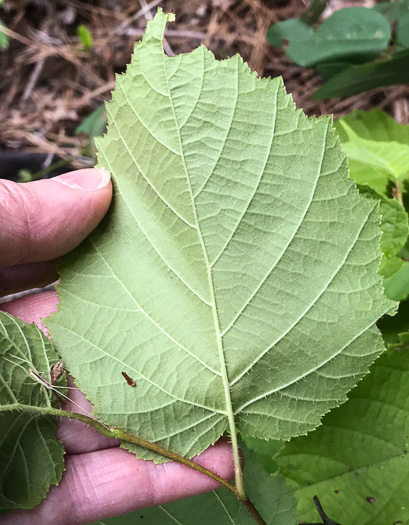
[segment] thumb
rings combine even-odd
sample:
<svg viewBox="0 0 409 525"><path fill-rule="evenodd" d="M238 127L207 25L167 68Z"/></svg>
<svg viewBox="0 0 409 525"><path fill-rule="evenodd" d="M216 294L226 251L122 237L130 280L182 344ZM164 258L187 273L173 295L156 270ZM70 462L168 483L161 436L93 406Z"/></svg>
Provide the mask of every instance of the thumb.
<svg viewBox="0 0 409 525"><path fill-rule="evenodd" d="M102 219L108 209L113 194L108 171L97 169L86 169L72 172L50 179L21 184L4 180L0 180L0 267L30 262L45 261L56 258L72 250L93 230Z"/></svg>

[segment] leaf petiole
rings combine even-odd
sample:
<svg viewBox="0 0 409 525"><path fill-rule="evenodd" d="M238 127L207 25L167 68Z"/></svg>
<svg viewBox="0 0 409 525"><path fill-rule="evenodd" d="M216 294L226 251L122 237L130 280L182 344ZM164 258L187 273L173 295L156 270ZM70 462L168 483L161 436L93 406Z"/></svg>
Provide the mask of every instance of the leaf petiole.
<svg viewBox="0 0 409 525"><path fill-rule="evenodd" d="M80 421L91 426L106 437L117 439L145 448L172 460L190 467L199 472L208 476L216 481L232 492L240 501L245 507L258 525L267 525L251 501L247 497L244 501L239 495L236 487L220 476L202 466L159 445L150 442L114 427L107 427L96 419L85 415L74 412L69 412L65 410L48 407L31 406L22 404L4 405L0 407L0 411L15 410L34 413L40 413L57 417L64 417ZM34 373L40 380L43 385L45 381L38 375Z"/></svg>

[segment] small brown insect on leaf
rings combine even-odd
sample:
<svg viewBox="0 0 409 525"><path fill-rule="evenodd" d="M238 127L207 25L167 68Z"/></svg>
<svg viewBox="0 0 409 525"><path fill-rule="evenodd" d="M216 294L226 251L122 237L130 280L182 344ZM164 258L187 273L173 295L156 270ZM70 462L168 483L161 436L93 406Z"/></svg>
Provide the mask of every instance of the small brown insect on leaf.
<svg viewBox="0 0 409 525"><path fill-rule="evenodd" d="M55 383L62 375L64 371L64 367L62 359L52 365L50 372L51 383Z"/></svg>
<svg viewBox="0 0 409 525"><path fill-rule="evenodd" d="M135 380L130 377L129 375L124 372L121 372L122 375L125 379L129 386L134 387L136 386L136 384Z"/></svg>

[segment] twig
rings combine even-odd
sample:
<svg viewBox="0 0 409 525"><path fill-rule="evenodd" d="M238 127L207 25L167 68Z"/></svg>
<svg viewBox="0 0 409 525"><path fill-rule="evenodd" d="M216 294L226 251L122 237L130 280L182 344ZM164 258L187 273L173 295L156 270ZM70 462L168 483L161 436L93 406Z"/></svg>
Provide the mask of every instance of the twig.
<svg viewBox="0 0 409 525"><path fill-rule="evenodd" d="M145 13L151 9L155 7L163 1L161 0L153 0L150 4L146 5L140 9L129 19L122 22L116 29L117 30L123 30L133 22L135 21L142 16L145 16Z"/></svg>
<svg viewBox="0 0 409 525"><path fill-rule="evenodd" d="M26 101L30 96L33 89L44 67L46 59L44 58L37 62L31 74L28 82L21 98L22 101Z"/></svg>

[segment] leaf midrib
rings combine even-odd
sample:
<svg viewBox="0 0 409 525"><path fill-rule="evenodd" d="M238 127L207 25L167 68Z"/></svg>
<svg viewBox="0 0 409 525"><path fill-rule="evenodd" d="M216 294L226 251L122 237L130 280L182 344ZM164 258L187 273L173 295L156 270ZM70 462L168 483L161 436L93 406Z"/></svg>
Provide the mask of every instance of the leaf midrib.
<svg viewBox="0 0 409 525"><path fill-rule="evenodd" d="M184 170L192 207L193 214L206 268L214 325L216 341L220 362L225 401L226 410L233 450L233 454L238 457L238 443L229 383L219 320L216 305L214 283L210 263L198 217L196 205L187 167L180 130L173 102L172 95L166 64L166 56L162 51L163 68L168 90L168 94L180 148L182 163ZM239 78L237 65L237 73L236 96L238 98L238 86ZM202 75L204 75L204 64L203 69ZM241 468L239 463L236 467Z"/></svg>

